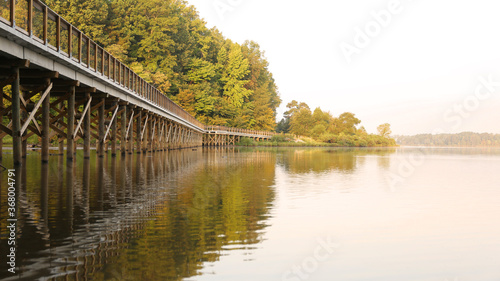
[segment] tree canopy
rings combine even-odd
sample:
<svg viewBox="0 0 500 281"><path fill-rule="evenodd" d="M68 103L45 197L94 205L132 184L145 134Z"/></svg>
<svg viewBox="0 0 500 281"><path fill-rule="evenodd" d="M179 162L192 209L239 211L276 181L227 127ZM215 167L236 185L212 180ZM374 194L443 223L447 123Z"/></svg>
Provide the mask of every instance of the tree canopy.
<svg viewBox="0 0 500 281"><path fill-rule="evenodd" d="M284 114L284 118L278 123L277 130L279 132L309 137L319 141L335 144L341 146L395 146L395 140L390 137L390 125L386 123L379 126L379 135L371 135L367 133L364 127L358 127L361 122L353 113L347 112L341 114L336 118L329 112L322 111L319 107L312 112L306 103L294 100L287 104L287 110Z"/></svg>
<svg viewBox="0 0 500 281"><path fill-rule="evenodd" d="M44 0L46 4L93 39L147 81L152 84L202 122L211 125L223 125L250 129L267 130L275 130L276 110L281 101L272 73L268 69L268 63L258 44L252 40L239 44L226 38L215 28L209 29L194 7L182 0Z"/></svg>

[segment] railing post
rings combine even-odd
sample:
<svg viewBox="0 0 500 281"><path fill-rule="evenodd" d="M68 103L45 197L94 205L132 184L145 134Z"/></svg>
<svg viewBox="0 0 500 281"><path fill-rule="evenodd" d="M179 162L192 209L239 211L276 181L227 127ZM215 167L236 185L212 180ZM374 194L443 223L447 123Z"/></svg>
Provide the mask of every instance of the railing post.
<svg viewBox="0 0 500 281"><path fill-rule="evenodd" d="M10 0L10 15L11 27L15 28L16 24L15 21L15 9L16 11L15 6L16 0Z"/></svg>
<svg viewBox="0 0 500 281"><path fill-rule="evenodd" d="M98 47L97 43L94 42L95 47L94 52L94 69L97 74L98 70L98 68L97 70L98 64ZM89 39L89 45L90 47L90 37ZM90 52L90 48L89 47L89 52ZM102 66L102 63L101 64Z"/></svg>
<svg viewBox="0 0 500 281"><path fill-rule="evenodd" d="M73 52L72 44L73 36L73 28L68 22L68 57L71 59L73 56L72 52Z"/></svg>
<svg viewBox="0 0 500 281"><path fill-rule="evenodd" d="M56 48L59 53L61 50L61 44L60 39L61 27L60 16L56 15ZM47 35L44 35L45 38L47 38ZM46 9L46 6L45 7Z"/></svg>
<svg viewBox="0 0 500 281"><path fill-rule="evenodd" d="M44 45L47 45L48 43L48 11L47 6L43 6L43 37Z"/></svg>
<svg viewBox="0 0 500 281"><path fill-rule="evenodd" d="M27 17L28 21L27 32L28 30L29 37L32 37L33 33L33 0L29 0L27 1L28 5L28 13Z"/></svg>

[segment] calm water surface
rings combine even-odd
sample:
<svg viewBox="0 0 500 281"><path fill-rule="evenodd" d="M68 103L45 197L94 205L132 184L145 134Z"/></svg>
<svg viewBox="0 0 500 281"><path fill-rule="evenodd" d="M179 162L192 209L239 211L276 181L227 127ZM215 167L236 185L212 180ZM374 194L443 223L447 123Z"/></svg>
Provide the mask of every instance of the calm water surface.
<svg viewBox="0 0 500 281"><path fill-rule="evenodd" d="M199 148L195 150L172 151L146 155L98 159L94 156L85 162L80 155L74 165L68 165L64 159L54 156L47 165L41 165L39 153L31 152L23 168L17 168L18 204L17 275L8 274L6 265L7 243L7 173L0 173L0 280L292 280L467 281L500 280L500 149L412 148L382 149L323 149L229 148L208 150ZM2 164L11 168L12 155L4 152Z"/></svg>

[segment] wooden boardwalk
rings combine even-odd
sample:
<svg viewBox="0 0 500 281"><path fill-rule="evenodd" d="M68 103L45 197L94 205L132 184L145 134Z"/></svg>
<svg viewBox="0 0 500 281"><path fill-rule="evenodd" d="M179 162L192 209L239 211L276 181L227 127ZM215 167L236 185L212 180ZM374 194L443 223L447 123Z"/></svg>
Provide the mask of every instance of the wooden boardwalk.
<svg viewBox="0 0 500 281"><path fill-rule="evenodd" d="M141 153L206 145L215 146L233 144L242 137L249 137L258 140L271 138L273 133L267 132L204 125L88 37L41 2L37 0L7 0L0 3L0 156L2 151L3 138L8 135L12 136L13 144L14 164L19 166L26 155L28 138L36 134L41 140L42 162L48 162L50 141L59 142L59 153L63 154L66 147L68 161L73 161L77 141L83 140L84 158L89 158L91 144L94 140L98 155L102 157L110 149L113 156L119 150L122 154Z"/></svg>

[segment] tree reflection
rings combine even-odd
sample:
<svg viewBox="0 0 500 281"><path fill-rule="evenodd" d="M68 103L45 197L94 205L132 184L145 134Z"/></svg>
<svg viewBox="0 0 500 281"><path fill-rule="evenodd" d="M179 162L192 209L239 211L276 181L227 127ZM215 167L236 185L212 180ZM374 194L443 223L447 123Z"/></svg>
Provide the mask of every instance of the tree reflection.
<svg viewBox="0 0 500 281"><path fill-rule="evenodd" d="M216 262L225 249L248 248L261 241L261 230L265 228L268 210L274 199L274 190L270 187L274 184L276 153L262 151L242 152L237 149L218 149L211 150L158 152L153 155L129 155L125 159L97 158L94 154L90 159L67 166L56 157L44 166L34 165L25 174L24 182L36 182L21 190L21 196L28 206L19 210L22 216L19 252L24 252L19 277L29 279L62 277L72 279L111 280L177 280L196 275L206 262Z"/></svg>
<svg viewBox="0 0 500 281"><path fill-rule="evenodd" d="M278 163L284 167L289 172L294 174L315 173L321 173L335 171L346 173L351 173L358 167L361 157L372 156L387 156L396 152L396 148L310 148L298 149L278 149ZM382 165L386 165L389 163L382 163Z"/></svg>

